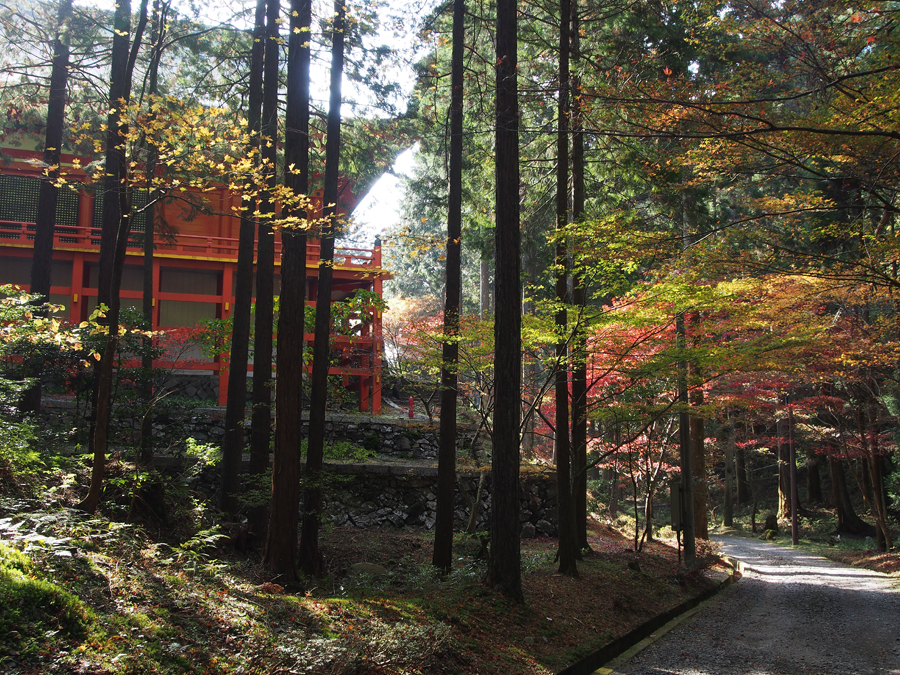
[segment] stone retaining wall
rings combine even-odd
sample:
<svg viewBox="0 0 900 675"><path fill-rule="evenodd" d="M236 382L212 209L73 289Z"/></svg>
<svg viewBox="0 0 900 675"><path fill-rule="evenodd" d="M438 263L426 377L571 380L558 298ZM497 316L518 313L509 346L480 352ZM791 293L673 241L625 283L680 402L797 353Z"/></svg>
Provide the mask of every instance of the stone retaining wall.
<svg viewBox="0 0 900 675"><path fill-rule="evenodd" d="M362 528L392 526L397 528L408 526L433 528L435 519L437 470L434 466L364 463L328 463L324 466L329 476L323 489L326 521L338 525L349 525ZM555 471L528 471L521 474L519 500L522 538L557 535L557 494ZM467 526L480 479L480 472L458 473L455 494L455 530L462 531ZM477 530L486 530L489 526L491 495L490 469L486 469L486 478L476 524ZM190 486L213 497L218 487L218 474L211 469L190 480Z"/></svg>
<svg viewBox="0 0 900 675"><path fill-rule="evenodd" d="M419 461L436 459L438 451L438 425L425 420L370 418L360 415L331 416L326 425L326 442L345 441L377 453L381 459L359 464L327 463L333 482L325 488L325 508L328 519L337 525L352 525L360 527L387 526L422 526L432 529L435 517L437 469L425 463L391 463L400 460ZM523 472L520 482L520 519L523 537L557 536L557 499L555 473L549 472ZM192 437L203 443L220 444L224 433L224 418L221 409L198 409L186 420L157 419L154 426L161 436L164 429L174 426L181 438ZM479 472L459 473L456 490L455 528L460 530L466 527L480 478ZM190 479L191 488L213 497L220 486L216 470L207 470ZM491 479L487 468L485 484L476 522L478 531L489 527ZM460 425L458 436L459 456L469 456L476 427ZM182 460L175 456L157 457L159 466L179 466Z"/></svg>
<svg viewBox="0 0 900 675"><path fill-rule="evenodd" d="M400 459L436 459L438 454L438 424L425 420L389 420L370 418L360 415L349 415L345 417L335 416L326 421L326 444L345 441L374 452L379 456ZM185 434L201 442L219 443L224 435L224 417L218 410L201 410L185 426ZM475 436L475 427L461 424L458 429L458 451L468 456ZM303 422L303 437L308 436L308 422ZM476 445L481 450L482 444L480 438ZM249 429L249 417L247 423Z"/></svg>
<svg viewBox="0 0 900 675"><path fill-rule="evenodd" d="M429 420L400 418L392 419L384 417L375 418L360 414L332 414L326 421L326 444L344 441L373 452L378 456L393 459L425 460L438 458L438 424ZM198 408L182 414L163 413L155 416L153 426L158 448L175 447L186 438L190 437L201 443L221 444L224 436L224 410L220 408ZM136 444L136 435L141 420L117 417L118 427L111 429L113 446ZM73 402L66 400L54 400L45 402L45 412L61 418L70 418L72 427L87 427L87 421L78 417ZM462 456L470 457L476 426L461 423L458 427L457 452ZM303 436L308 437L308 422L303 422ZM483 439L479 438L475 445L480 452L483 448ZM245 433L245 446L249 447L250 435ZM250 429L250 417L245 418L245 428Z"/></svg>
<svg viewBox="0 0 900 675"><path fill-rule="evenodd" d="M332 487L325 488L325 511L330 521L337 525L352 525L364 528L376 526L423 526L431 530L435 520L437 469L432 467L363 464L335 465L329 467L336 479ZM557 497L555 473L551 472L522 473L520 484L520 519L523 537L557 536ZM462 530L467 526L480 479L479 472L458 473L455 494L455 529ZM489 526L491 495L491 482L489 469L487 473L481 502L476 521L476 530L486 530Z"/></svg>

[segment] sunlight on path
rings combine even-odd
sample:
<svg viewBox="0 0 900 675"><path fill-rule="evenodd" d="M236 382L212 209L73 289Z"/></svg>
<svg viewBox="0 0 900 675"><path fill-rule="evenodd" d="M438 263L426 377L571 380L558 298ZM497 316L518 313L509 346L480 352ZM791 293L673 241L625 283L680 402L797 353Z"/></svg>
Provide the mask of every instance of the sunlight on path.
<svg viewBox="0 0 900 675"><path fill-rule="evenodd" d="M615 673L642 675L900 675L900 586L898 580L869 570L846 567L803 552L754 540L731 537L719 538L723 552L746 563L744 579L721 594L701 612L616 669Z"/></svg>

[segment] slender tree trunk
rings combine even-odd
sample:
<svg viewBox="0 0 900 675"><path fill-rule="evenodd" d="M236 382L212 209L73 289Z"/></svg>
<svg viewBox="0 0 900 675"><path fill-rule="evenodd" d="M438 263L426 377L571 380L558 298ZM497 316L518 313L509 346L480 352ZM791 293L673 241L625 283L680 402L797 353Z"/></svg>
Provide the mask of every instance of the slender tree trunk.
<svg viewBox="0 0 900 675"><path fill-rule="evenodd" d="M534 457L535 441L535 414L534 410L529 410L523 422L522 437L522 456L527 460L532 460ZM534 382L535 364L530 361L524 365L525 377L530 381Z"/></svg>
<svg viewBox="0 0 900 675"><path fill-rule="evenodd" d="M576 530L576 546L581 550L589 548L587 536L587 335L583 324L586 315L587 297L582 263L578 263L573 271L573 303L580 315L573 340L572 389L572 434L574 479L573 484ZM572 133L573 223L581 222L585 216L585 170L584 139L581 110L581 81L577 74L573 74L570 106L572 114ZM572 27L571 34L573 58L577 64L580 57L580 39L577 0L572 0Z"/></svg>
<svg viewBox="0 0 900 675"><path fill-rule="evenodd" d="M479 271L479 316L483 319L487 319L491 312L490 291L490 261L484 258L480 260Z"/></svg>
<svg viewBox="0 0 900 675"><path fill-rule="evenodd" d="M614 459L613 465L605 470L605 478L610 481L610 490L608 511L610 518L614 519L618 516L619 496L619 485L618 462ZM614 424L613 433L613 444L617 449L621 443L621 430L618 422Z"/></svg>
<svg viewBox="0 0 900 675"><path fill-rule="evenodd" d="M628 470L629 476L632 486L632 509L634 517L633 551L639 552L642 545L641 528L641 520L638 508L638 489L637 472L633 464L633 457L629 454L629 465Z"/></svg>
<svg viewBox="0 0 900 675"><path fill-rule="evenodd" d="M859 518L855 511L850 497L841 460L830 454L829 459L832 480L833 498L837 512L838 524L837 530L839 533L858 534L869 529L867 524Z"/></svg>
<svg viewBox="0 0 900 675"><path fill-rule="evenodd" d="M868 460L868 453L863 458L859 458L850 461L849 465L859 488L863 496L863 500L870 512L875 515L872 508L873 499L872 484L870 473L870 464ZM865 447L865 441L863 438L863 444Z"/></svg>
<svg viewBox="0 0 900 675"><path fill-rule="evenodd" d="M743 447L738 446L735 453L736 465L737 491L737 505L743 505L747 504L752 500L751 490L746 459L746 454Z"/></svg>
<svg viewBox="0 0 900 675"><path fill-rule="evenodd" d="M776 425L778 468L778 514L779 518L790 518L791 514L790 481L790 466L789 449L788 444L784 442L784 425L783 420L776 420Z"/></svg>
<svg viewBox="0 0 900 675"><path fill-rule="evenodd" d="M266 171L267 190L263 194L258 228L254 358L251 424L250 473L258 482L268 470L271 438L273 334L274 308L274 235L271 222L275 209L272 193L276 185L276 155L278 128L279 45L280 0L267 0L266 33L265 40L261 155ZM251 530L262 538L267 524L267 509L264 504L250 509L249 522Z"/></svg>
<svg viewBox="0 0 900 675"><path fill-rule="evenodd" d="M466 529L467 534L472 535L476 533L478 516L480 511L488 472L481 469L475 496L471 507L469 519Z"/></svg>
<svg viewBox="0 0 900 675"><path fill-rule="evenodd" d="M690 437L694 483L693 489L695 536L702 539L709 539L708 526L708 488L706 478L705 425L702 417L692 415L690 419ZM701 391L692 402L692 405L702 405L703 395Z"/></svg>
<svg viewBox="0 0 900 675"><path fill-rule="evenodd" d="M794 435L794 424L792 407L789 405L788 411L789 415L788 421L789 425L789 452L790 474L791 513L792 545L795 546L799 544L799 501L796 460L796 449Z"/></svg>
<svg viewBox="0 0 900 675"><path fill-rule="evenodd" d="M303 343L305 326L306 276L306 231L300 227L282 230L282 260L280 308L278 325L279 343L277 365L275 444L272 478L272 495L264 565L287 581L296 580L296 553L298 541L302 420ZM289 43L287 105L285 116L286 137L285 150L285 167L295 167L285 171L285 183L296 196L307 194L309 187L310 53L311 0L292 0ZM305 217L305 210L291 205L285 215Z"/></svg>
<svg viewBox="0 0 900 675"><path fill-rule="evenodd" d="M451 82L449 182L448 218L448 235L446 247L446 292L443 329L438 477L433 565L446 572L450 570L452 557L457 424L457 378L459 359L458 345L461 297L462 158L463 150L463 68L465 0L454 0Z"/></svg>
<svg viewBox="0 0 900 675"><path fill-rule="evenodd" d="M641 547L642 549L643 541L651 542L654 538L653 527L654 529L653 516L654 505L653 498L653 493L652 489L649 489L645 498L645 525L642 537Z"/></svg>
<svg viewBox="0 0 900 675"><path fill-rule="evenodd" d="M619 498L619 475L615 469L609 469L607 476L611 482L610 487L610 491L608 511L610 518L616 518L618 514Z"/></svg>
<svg viewBox="0 0 900 675"><path fill-rule="evenodd" d="M814 449L808 448L806 452L806 468L807 500L809 503L820 504L824 501L821 480L821 458Z"/></svg>
<svg viewBox="0 0 900 675"><path fill-rule="evenodd" d="M689 410L688 437L690 448L693 483L691 491L693 518L693 529L692 536L708 540L706 463L704 441L704 421ZM686 189L681 192L682 206L682 240L683 250L687 250L695 241L694 215L691 210L691 205ZM691 361L686 363L686 378L690 393L689 399L690 407L699 407L704 402L697 365ZM690 312L688 319L689 324L693 326L699 322L698 312ZM685 331L685 346L687 346L686 335Z"/></svg>
<svg viewBox="0 0 900 675"><path fill-rule="evenodd" d="M498 0L496 19L496 103L495 152L496 198L495 215L495 396L492 467L491 542L487 583L517 602L524 602L521 583L519 503L519 452L521 376L521 253L519 223L519 172L517 72L517 3L512 0Z"/></svg>
<svg viewBox="0 0 900 675"><path fill-rule="evenodd" d="M308 484L306 491L302 528L300 563L302 571L309 576L318 577L323 573L323 563L318 544L319 523L322 511L322 493L321 486L325 433L325 420L327 397L327 379L330 357L331 294L332 288L336 212L340 150L341 104L341 83L343 71L346 6L341 0L336 0L334 7L334 21L332 29L332 53L329 108L327 125L326 160L323 198L325 223L321 231L315 323L313 365L306 477Z"/></svg>
<svg viewBox="0 0 900 675"><path fill-rule="evenodd" d="M145 227L143 243L143 285L142 314L148 330L152 330L153 324L155 230L156 214L155 202L157 197L153 184L157 162L157 153L153 144L148 142L147 174L149 178L147 206L144 212L145 218ZM153 459L152 427L153 419L152 409L153 401L153 335L142 338L143 347L142 360L142 396L145 407L145 413L142 419L140 434L140 460L142 464L149 465ZM156 105L156 98L158 91L158 72L166 29L166 20L169 4L154 0L153 11L153 22L151 32L152 51L148 74L148 93L151 106Z"/></svg>
<svg viewBox="0 0 900 675"><path fill-rule="evenodd" d="M881 454L873 454L870 458L875 510L877 514L876 525L878 550L884 552L891 550L893 543L888 523L888 502L884 477L884 462Z"/></svg>
<svg viewBox="0 0 900 675"><path fill-rule="evenodd" d="M141 369L142 373L141 388L141 397L144 401L145 411L141 424L139 457L142 464L148 465L152 462L154 454L152 429L153 425L153 349L154 337L151 335L142 337L142 348ZM146 216L143 246L144 257L143 266L143 285L142 314L148 330L153 329L153 275L155 239L154 209L151 204L145 212ZM148 161L148 166L156 166L151 157ZM151 190L149 199L153 199Z"/></svg>
<svg viewBox="0 0 900 675"><path fill-rule="evenodd" d="M69 21L72 11L72 0L62 0L59 6L56 33L53 48L44 153L45 178L41 182L35 229L35 236L31 280L31 293L40 295L42 303L49 299L51 280L51 270L59 188L55 185L59 175L59 166L65 126L65 115L68 75L69 51Z"/></svg>
<svg viewBox="0 0 900 675"><path fill-rule="evenodd" d="M682 502L683 511L682 516L683 538L686 564L692 563L696 557L695 516L694 511L693 483L691 435L688 394L688 363L681 355L678 362L678 399L682 409L679 414L679 433ZM686 348L686 336L683 313L678 313L675 320L676 334L676 347L683 352Z"/></svg>
<svg viewBox="0 0 900 675"><path fill-rule="evenodd" d="M251 306L252 302L254 243L256 232L255 216L256 204L248 202L242 211L238 246L238 257L235 277L234 306L232 316L232 338L229 360L228 386L225 416L225 433L222 446L220 508L228 514L238 514L241 465L244 442L244 429L247 393L247 370L249 355ZM248 154L258 150L261 119L263 67L264 60L265 0L257 0L250 65L247 119L251 136Z"/></svg>
<svg viewBox="0 0 900 675"><path fill-rule="evenodd" d="M865 483L867 490L866 500L875 522L877 547L879 551L888 551L893 546L888 525L887 505L881 458L881 453L877 429L877 415L873 410L874 406L869 404L867 419L864 418L863 411L860 409L860 432L865 451L865 455L862 461L863 468L868 470L868 479Z"/></svg>
<svg viewBox="0 0 900 675"><path fill-rule="evenodd" d="M698 415L691 414L689 423L690 433L691 459L692 473L694 480L693 489L695 536L701 539L709 539L708 526L708 492L705 445L705 423L703 418ZM702 389L697 384L691 392L690 397L691 408L703 406L704 396ZM697 380L696 364L689 362L688 366L689 380ZM696 314L694 312L691 323L696 323Z"/></svg>
<svg viewBox="0 0 900 675"><path fill-rule="evenodd" d="M108 330L107 340L96 370L96 392L93 402L94 427L92 431L93 458L90 487L87 495L77 507L92 514L99 503L103 485L112 401L112 379L118 341L120 299L119 292L130 225L126 193L127 163L124 155L127 130L124 116L120 114L120 108L128 103L130 92L130 77L133 60L129 52L131 17L129 0L121 0L115 9L113 45L111 59L109 107L103 188L104 192L98 288L98 306L106 305L108 310L103 321ZM133 50L135 56L140 45L141 29L136 32ZM142 5L144 20L146 16L146 0Z"/></svg>
<svg viewBox="0 0 900 675"><path fill-rule="evenodd" d="M556 252L556 296L557 308L555 318L556 330L555 415L559 545L558 552L559 565L558 572L570 576L577 576L576 556L577 549L570 469L571 453L569 438L569 405L568 360L568 252L565 239L568 222L569 132L569 33L571 8L569 0L560 0L559 89L557 119Z"/></svg>
<svg viewBox="0 0 900 675"><path fill-rule="evenodd" d="M69 56L69 22L72 12L72 0L62 0L59 7L53 49L43 161L45 174L41 182L36 216L35 235L30 283L30 292L38 296L37 303L49 302L54 237L57 214L59 165L64 132ZM33 363L27 364L27 376L34 378L33 384L24 392L19 407L23 413L40 413L42 389L40 378L43 370L42 357L38 356Z"/></svg>
<svg viewBox="0 0 900 675"><path fill-rule="evenodd" d="M735 431L733 418L729 414L729 430L728 439L725 449L725 467L724 490L723 522L724 526L729 527L733 526L733 514L734 510L733 503L735 443Z"/></svg>

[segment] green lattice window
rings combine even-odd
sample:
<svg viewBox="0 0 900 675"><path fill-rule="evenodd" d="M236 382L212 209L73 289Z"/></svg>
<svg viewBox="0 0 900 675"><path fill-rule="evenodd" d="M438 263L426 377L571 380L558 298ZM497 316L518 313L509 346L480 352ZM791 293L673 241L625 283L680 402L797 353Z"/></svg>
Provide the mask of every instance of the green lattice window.
<svg viewBox="0 0 900 675"><path fill-rule="evenodd" d="M41 180L36 177L5 175L0 175L0 221L9 221L25 223L36 223ZM77 226L79 194L71 189L63 186L58 193L56 225L60 226L71 227Z"/></svg>
<svg viewBox="0 0 900 675"><path fill-rule="evenodd" d="M104 197L102 192L98 192L95 198L94 205L93 228L102 228L102 213ZM132 208L133 212L143 208L147 202L147 190L133 190L131 194ZM133 233L143 233L146 228L146 212L141 212L133 215L130 231Z"/></svg>

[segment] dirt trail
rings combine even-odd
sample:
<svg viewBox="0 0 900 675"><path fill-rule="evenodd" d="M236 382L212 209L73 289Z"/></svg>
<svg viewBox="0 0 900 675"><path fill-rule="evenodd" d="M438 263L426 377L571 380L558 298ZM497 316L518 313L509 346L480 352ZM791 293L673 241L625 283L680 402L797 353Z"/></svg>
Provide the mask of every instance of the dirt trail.
<svg viewBox="0 0 900 675"><path fill-rule="evenodd" d="M614 671L625 675L900 675L900 584L897 579L871 571L844 566L795 550L756 540L733 537L719 537L723 552L744 562L746 568L743 580L722 592L706 608Z"/></svg>

